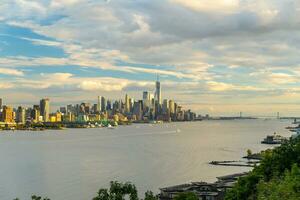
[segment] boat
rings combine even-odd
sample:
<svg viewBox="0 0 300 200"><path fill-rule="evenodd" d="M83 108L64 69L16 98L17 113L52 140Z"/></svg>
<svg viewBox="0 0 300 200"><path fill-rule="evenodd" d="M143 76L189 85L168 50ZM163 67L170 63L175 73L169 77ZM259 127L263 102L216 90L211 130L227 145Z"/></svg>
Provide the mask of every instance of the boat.
<svg viewBox="0 0 300 200"><path fill-rule="evenodd" d="M110 124L109 125L108 123L107 128L112 129L116 128Z"/></svg>
<svg viewBox="0 0 300 200"><path fill-rule="evenodd" d="M260 142L263 144L281 144L287 140L288 139L284 137L276 134L276 133L275 131L273 135L267 135L267 137L263 139L264 140Z"/></svg>

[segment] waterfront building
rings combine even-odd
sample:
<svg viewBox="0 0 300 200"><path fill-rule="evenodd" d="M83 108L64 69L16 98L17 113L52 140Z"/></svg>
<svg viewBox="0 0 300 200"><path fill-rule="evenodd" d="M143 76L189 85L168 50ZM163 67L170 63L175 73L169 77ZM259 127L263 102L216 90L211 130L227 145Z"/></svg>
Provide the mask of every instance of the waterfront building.
<svg viewBox="0 0 300 200"><path fill-rule="evenodd" d="M135 103L134 101L133 110L133 115L137 116L136 117L136 120L142 120L143 113L142 112L142 101L136 101Z"/></svg>
<svg viewBox="0 0 300 200"><path fill-rule="evenodd" d="M112 107L111 100L107 100L106 110L109 111L113 108Z"/></svg>
<svg viewBox="0 0 300 200"><path fill-rule="evenodd" d="M169 100L169 108L170 114L174 114L175 112L175 104L173 100Z"/></svg>
<svg viewBox="0 0 300 200"><path fill-rule="evenodd" d="M56 122L62 122L62 113L60 112L56 112Z"/></svg>
<svg viewBox="0 0 300 200"><path fill-rule="evenodd" d="M100 113L101 111L101 98L103 97L99 96L98 95L97 102L96 113Z"/></svg>
<svg viewBox="0 0 300 200"><path fill-rule="evenodd" d="M144 108L146 108L150 107L150 93L148 91L144 91L143 94L143 104Z"/></svg>
<svg viewBox="0 0 300 200"><path fill-rule="evenodd" d="M2 117L2 121L6 123L13 123L14 121L13 111L12 107L8 106L3 106Z"/></svg>
<svg viewBox="0 0 300 200"><path fill-rule="evenodd" d="M26 120L26 113L25 108L24 108L21 106L19 106L16 113L16 122L23 124L25 124Z"/></svg>
<svg viewBox="0 0 300 200"><path fill-rule="evenodd" d="M67 112L66 113L70 112L75 113L75 107L73 105L69 104L68 106L67 104Z"/></svg>
<svg viewBox="0 0 300 200"><path fill-rule="evenodd" d="M220 188L218 184L216 183L196 182L191 182L193 183L177 185L160 189L159 199L162 200L174 200L180 193L191 192L197 195L198 199L201 200L220 200L224 199L225 192L223 188Z"/></svg>
<svg viewBox="0 0 300 200"><path fill-rule="evenodd" d="M168 114L169 112L169 101L166 99L164 99L162 107L162 110L163 114Z"/></svg>
<svg viewBox="0 0 300 200"><path fill-rule="evenodd" d="M50 102L49 98L45 98L45 99L40 100L40 113L42 117L43 115L43 118L44 122L48 122L49 121L50 111Z"/></svg>
<svg viewBox="0 0 300 200"><path fill-rule="evenodd" d="M32 110L31 113L31 117L32 121L37 122L41 121L40 120L40 109L39 105L34 105Z"/></svg>
<svg viewBox="0 0 300 200"><path fill-rule="evenodd" d="M67 114L62 117L62 121L67 122L74 122L75 120L75 114L71 113L73 112L68 112Z"/></svg>
<svg viewBox="0 0 300 200"><path fill-rule="evenodd" d="M60 107L59 111L64 114L68 113L67 112L67 111L66 107Z"/></svg>
<svg viewBox="0 0 300 200"><path fill-rule="evenodd" d="M107 102L105 98L105 97L102 96L101 99L101 110L102 112L106 111Z"/></svg>
<svg viewBox="0 0 300 200"><path fill-rule="evenodd" d="M56 114L50 114L49 121L53 123L56 122Z"/></svg>
<svg viewBox="0 0 300 200"><path fill-rule="evenodd" d="M130 103L130 98L126 93L125 98L125 113L130 113L131 109L129 108L131 108Z"/></svg>

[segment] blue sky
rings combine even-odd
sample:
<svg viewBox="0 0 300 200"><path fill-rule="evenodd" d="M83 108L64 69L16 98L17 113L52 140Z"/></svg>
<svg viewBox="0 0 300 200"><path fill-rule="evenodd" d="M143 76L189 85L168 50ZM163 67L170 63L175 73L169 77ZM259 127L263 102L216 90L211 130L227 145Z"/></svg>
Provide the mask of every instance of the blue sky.
<svg viewBox="0 0 300 200"><path fill-rule="evenodd" d="M196 0L143 0L139 1L123 0L63 0L3 0L0 4L0 93L5 103L15 106L20 104L29 106L45 96L50 97L53 107L84 101L96 101L97 94L113 99L123 98L126 93L135 98L141 98L143 90L153 91L156 74L160 74L164 98L176 100L187 108L191 108L199 113L217 115L235 115L242 111L251 115L275 115L280 111L283 116L300 115L299 79L300 75L300 31L300 2L291 0L286 1L274 0L255 1L241 0L216 0L212 1Z"/></svg>

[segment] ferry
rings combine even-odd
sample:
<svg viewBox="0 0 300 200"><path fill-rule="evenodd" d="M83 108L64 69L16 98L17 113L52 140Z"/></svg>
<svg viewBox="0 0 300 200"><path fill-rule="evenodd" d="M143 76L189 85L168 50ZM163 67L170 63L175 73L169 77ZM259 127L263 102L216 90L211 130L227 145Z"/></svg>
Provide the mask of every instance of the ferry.
<svg viewBox="0 0 300 200"><path fill-rule="evenodd" d="M261 141L261 143L266 144L281 144L288 139L284 137L276 134L276 133L275 131L273 135L269 135Z"/></svg>

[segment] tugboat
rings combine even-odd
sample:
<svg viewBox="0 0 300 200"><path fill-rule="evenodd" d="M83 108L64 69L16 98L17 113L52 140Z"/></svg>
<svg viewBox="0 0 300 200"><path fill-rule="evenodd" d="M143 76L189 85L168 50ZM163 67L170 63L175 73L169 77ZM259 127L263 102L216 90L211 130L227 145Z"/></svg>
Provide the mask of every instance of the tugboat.
<svg viewBox="0 0 300 200"><path fill-rule="evenodd" d="M288 139L284 137L276 134L276 133L275 131L273 135L269 135L265 138L264 139L264 140L260 142L263 144L281 144Z"/></svg>

